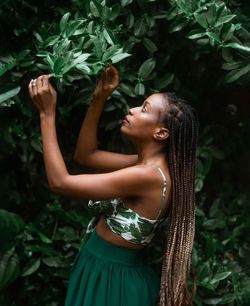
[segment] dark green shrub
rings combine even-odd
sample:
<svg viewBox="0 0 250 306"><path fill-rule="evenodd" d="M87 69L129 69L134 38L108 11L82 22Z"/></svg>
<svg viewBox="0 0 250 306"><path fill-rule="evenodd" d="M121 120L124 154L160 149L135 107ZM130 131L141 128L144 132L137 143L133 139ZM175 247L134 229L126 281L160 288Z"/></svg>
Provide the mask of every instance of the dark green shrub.
<svg viewBox="0 0 250 306"><path fill-rule="evenodd" d="M167 90L175 91L192 102L199 112L201 123L196 184L197 200L197 224L190 284L196 283L195 305L250 305L249 265L247 256L249 252L249 238L247 234L250 228L248 199L244 180L236 182L235 175L238 170L233 161L241 165L239 154L244 150L249 152L249 125L243 112L237 113L237 102L223 102L233 90L243 91L249 81L250 71L249 60L250 50L248 5L234 1L193 0L145 1L140 0L102 1L75 1L60 3L56 1L17 1L5 0L0 3L1 25L0 67L1 145L0 159L2 168L0 224L1 232L0 281L1 296L0 305L63 305L70 266L81 242L89 216L83 201L62 198L51 193L48 187L43 162L39 118L27 94L27 86L30 79L44 73L52 73L54 85L58 92L57 125L60 146L69 171L74 174L85 170L74 163L72 159L78 131L100 71L111 62L120 70L121 84L107 102L100 126L100 146L107 149L131 150L119 134L119 121L130 106L137 105L148 95L154 92ZM221 109L229 104L230 115Z"/></svg>

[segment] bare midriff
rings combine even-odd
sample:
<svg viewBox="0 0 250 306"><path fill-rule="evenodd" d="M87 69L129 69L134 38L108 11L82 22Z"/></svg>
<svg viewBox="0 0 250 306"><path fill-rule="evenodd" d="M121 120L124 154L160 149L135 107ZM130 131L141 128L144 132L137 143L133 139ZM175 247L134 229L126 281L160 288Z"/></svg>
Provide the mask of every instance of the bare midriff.
<svg viewBox="0 0 250 306"><path fill-rule="evenodd" d="M105 240L115 245L120 246L125 248L134 249L141 249L145 247L146 246L141 244L139 245L135 244L130 242L128 242L122 238L122 237L115 233L110 230L106 225L103 217L101 217L96 227L96 231L99 236Z"/></svg>

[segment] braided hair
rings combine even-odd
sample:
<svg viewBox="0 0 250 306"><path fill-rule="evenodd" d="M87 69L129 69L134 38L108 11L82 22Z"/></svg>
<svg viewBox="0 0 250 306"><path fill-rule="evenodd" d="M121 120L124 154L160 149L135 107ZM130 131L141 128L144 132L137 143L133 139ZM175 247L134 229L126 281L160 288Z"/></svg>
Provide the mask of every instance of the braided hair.
<svg viewBox="0 0 250 306"><path fill-rule="evenodd" d="M199 123L194 109L185 101L179 98L173 93L162 93L163 97L166 102L166 111L164 115L164 122L169 131L169 137L166 144L166 154L169 165L172 185L171 202L169 217L169 223L166 234L167 242L162 264L161 286L159 306L185 306L192 305L192 299L189 293L187 285L187 280L190 269L192 249L195 231L195 181L196 159L196 151Z"/></svg>

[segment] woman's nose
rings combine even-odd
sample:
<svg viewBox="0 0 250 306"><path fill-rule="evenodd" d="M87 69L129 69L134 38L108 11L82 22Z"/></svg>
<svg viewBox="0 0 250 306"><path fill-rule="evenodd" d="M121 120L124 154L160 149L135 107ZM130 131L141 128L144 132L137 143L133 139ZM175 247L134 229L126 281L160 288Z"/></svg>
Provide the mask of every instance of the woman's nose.
<svg viewBox="0 0 250 306"><path fill-rule="evenodd" d="M135 108L130 108L129 111L129 115L134 115L137 110L138 112L139 107L133 107Z"/></svg>

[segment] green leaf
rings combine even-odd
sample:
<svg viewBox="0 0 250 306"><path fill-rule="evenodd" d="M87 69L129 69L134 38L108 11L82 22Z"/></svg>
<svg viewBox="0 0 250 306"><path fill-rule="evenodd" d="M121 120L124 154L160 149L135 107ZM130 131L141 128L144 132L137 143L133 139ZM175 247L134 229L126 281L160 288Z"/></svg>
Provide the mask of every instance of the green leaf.
<svg viewBox="0 0 250 306"><path fill-rule="evenodd" d="M197 192L201 191L201 190L203 186L203 180L200 178L196 178L195 183L195 192Z"/></svg>
<svg viewBox="0 0 250 306"><path fill-rule="evenodd" d="M132 0L121 0L121 6L124 7L128 5L134 1Z"/></svg>
<svg viewBox="0 0 250 306"><path fill-rule="evenodd" d="M227 83L231 83L237 80L241 77L246 74L250 71L250 64L249 64L244 67L243 68L234 70L228 73L225 79L225 80Z"/></svg>
<svg viewBox="0 0 250 306"><path fill-rule="evenodd" d="M149 59L145 61L140 67L138 73L139 78L143 79L144 80L146 79L153 70L154 69L156 64L155 60L151 59Z"/></svg>
<svg viewBox="0 0 250 306"><path fill-rule="evenodd" d="M197 40L196 43L203 46L206 45L210 44L209 43L209 39L207 38L201 38Z"/></svg>
<svg viewBox="0 0 250 306"><path fill-rule="evenodd" d="M53 52L54 54L58 54L60 56L64 56L66 52L70 49L71 42L68 38L64 38L66 39L61 40L59 44L55 44L53 47ZM71 50L70 52L72 52Z"/></svg>
<svg viewBox="0 0 250 306"><path fill-rule="evenodd" d="M219 219L213 218L215 219L210 219L203 222L202 224L205 229L209 230L213 230L221 228L224 228L226 225L226 223L224 219Z"/></svg>
<svg viewBox="0 0 250 306"><path fill-rule="evenodd" d="M231 293L227 294L226 295L224 294L222 298L222 304L224 305L228 305L235 301L236 299L236 298L235 294Z"/></svg>
<svg viewBox="0 0 250 306"><path fill-rule="evenodd" d="M229 15L221 17L217 21L214 26L214 27L218 27L221 26L221 25L229 22L237 16L233 14L231 15Z"/></svg>
<svg viewBox="0 0 250 306"><path fill-rule="evenodd" d="M131 97L135 97L134 90L134 88L133 87L129 85L124 83L120 83L119 88L126 94Z"/></svg>
<svg viewBox="0 0 250 306"><path fill-rule="evenodd" d="M39 42L42 43L43 43L43 39L39 33L35 32L34 31L34 35Z"/></svg>
<svg viewBox="0 0 250 306"><path fill-rule="evenodd" d="M39 52L35 55L38 57L47 57L50 53L47 51L40 50L42 51L37 51Z"/></svg>
<svg viewBox="0 0 250 306"><path fill-rule="evenodd" d="M113 55L117 54L121 54L123 50L121 47L120 49L118 45L114 45L114 46L109 47L104 53L102 57L102 59L104 62L111 58Z"/></svg>
<svg viewBox="0 0 250 306"><path fill-rule="evenodd" d="M194 16L196 20L203 28L207 29L208 26L205 18L201 17L203 16L198 13L195 13Z"/></svg>
<svg viewBox="0 0 250 306"><path fill-rule="evenodd" d="M167 74L163 77L158 80L157 81L157 86L156 86L158 90L161 90L165 88L172 82L174 78L174 74L169 74L169 73Z"/></svg>
<svg viewBox="0 0 250 306"><path fill-rule="evenodd" d="M38 270L40 266L41 261L39 260L41 259L33 259L33 261L32 259L26 267L25 267L23 272L22 275L24 277L32 274Z"/></svg>
<svg viewBox="0 0 250 306"><path fill-rule="evenodd" d="M115 38L113 34L110 30L106 28L106 29L103 30L103 34L106 40L110 45L114 45L115 43Z"/></svg>
<svg viewBox="0 0 250 306"><path fill-rule="evenodd" d="M230 43L228 44L227 44L223 47L231 48L243 51L250 52L250 47L241 45L242 44L236 43Z"/></svg>
<svg viewBox="0 0 250 306"><path fill-rule="evenodd" d="M0 95L0 105L5 101L6 101L11 98L17 95L19 92L21 88L22 87L18 86L1 94Z"/></svg>
<svg viewBox="0 0 250 306"><path fill-rule="evenodd" d="M218 298L214 298L204 299L203 302L207 305L218 305L222 300L222 298L220 297Z"/></svg>
<svg viewBox="0 0 250 306"><path fill-rule="evenodd" d="M158 49L154 42L151 40L147 38L143 38L143 43L145 47L149 52L153 53L157 51Z"/></svg>
<svg viewBox="0 0 250 306"><path fill-rule="evenodd" d="M130 29L134 26L135 18L133 14L131 13L129 14L128 14L126 22L128 27L128 29Z"/></svg>
<svg viewBox="0 0 250 306"><path fill-rule="evenodd" d="M220 203L219 199L216 199L213 203L209 210L209 217L212 218L214 217L215 219L217 215L217 217L218 217L220 213L219 205Z"/></svg>
<svg viewBox="0 0 250 306"><path fill-rule="evenodd" d="M125 53L121 53L116 55L115 55L111 57L111 59L112 63L116 63L119 62L128 57L132 55L131 54Z"/></svg>
<svg viewBox="0 0 250 306"><path fill-rule="evenodd" d="M65 29L68 21L68 20L70 16L70 13L68 12L65 14L64 14L60 21L59 26L62 33Z"/></svg>
<svg viewBox="0 0 250 306"><path fill-rule="evenodd" d="M0 240L1 242L0 247L0 251L4 249L12 239L22 231L23 231L24 227L24 223L21 217L18 216L18 215L2 209L0 211Z"/></svg>
<svg viewBox="0 0 250 306"><path fill-rule="evenodd" d="M241 64L241 62L230 62L228 63L224 63L222 66L223 69L226 70L231 70L239 68Z"/></svg>
<svg viewBox="0 0 250 306"><path fill-rule="evenodd" d="M42 142L40 138L38 137L34 137L36 138L32 138L30 142L31 146L37 151L41 153L43 153Z"/></svg>
<svg viewBox="0 0 250 306"><path fill-rule="evenodd" d="M43 258L42 260L47 266L52 267L58 268L63 266L66 264L63 264L59 257L50 257L46 258Z"/></svg>
<svg viewBox="0 0 250 306"><path fill-rule="evenodd" d="M65 63L63 58L59 57L59 59L58 57L54 63L53 70L55 74L56 75L60 75L62 70L64 67Z"/></svg>
<svg viewBox="0 0 250 306"><path fill-rule="evenodd" d="M208 23L209 24L213 26L215 24L216 20L219 16L217 16L216 7L217 7L216 4L212 4L209 8L206 15L206 19Z"/></svg>
<svg viewBox="0 0 250 306"><path fill-rule="evenodd" d="M52 243L51 239L50 239L44 234L40 231L37 231L38 234L42 242L46 243L50 243L48 244Z"/></svg>
<svg viewBox="0 0 250 306"><path fill-rule="evenodd" d="M100 17L102 12L101 8L96 2L92 1L90 3L90 10L93 17Z"/></svg>
<svg viewBox="0 0 250 306"><path fill-rule="evenodd" d="M101 41L96 38L95 39L94 37L93 42L95 46L95 50L94 48L97 58L100 59L101 59L103 54L103 45Z"/></svg>
<svg viewBox="0 0 250 306"><path fill-rule="evenodd" d="M140 83L138 83L135 87L135 94L138 95L144 95L145 91L145 87L144 84Z"/></svg>
<svg viewBox="0 0 250 306"><path fill-rule="evenodd" d="M18 255L14 254L15 249L11 248L3 254L0 258L0 289L4 288L6 286L11 283L18 277L20 272Z"/></svg>
<svg viewBox="0 0 250 306"><path fill-rule="evenodd" d="M201 209L197 206L196 205L195 211L195 215L199 217L205 217L205 214L202 209Z"/></svg>
<svg viewBox="0 0 250 306"><path fill-rule="evenodd" d="M146 24L143 18L142 17L138 19L135 23L134 28L134 32L135 36L139 37L144 35L147 29Z"/></svg>
<svg viewBox="0 0 250 306"><path fill-rule="evenodd" d="M1 76L6 72L12 69L16 64L16 60L14 60L10 62L2 65L0 65L0 76Z"/></svg>
<svg viewBox="0 0 250 306"><path fill-rule="evenodd" d="M89 22L87 28L88 33L90 34L94 34L95 32L95 24L94 20L93 20Z"/></svg>
<svg viewBox="0 0 250 306"><path fill-rule="evenodd" d="M171 20L177 16L178 14L178 7L174 5L167 11L166 15L166 19L169 20Z"/></svg>
<svg viewBox="0 0 250 306"><path fill-rule="evenodd" d="M23 50L19 53L18 54L16 57L17 62L18 61L27 60L27 56L30 52L30 50L26 49L27 50Z"/></svg>
<svg viewBox="0 0 250 306"><path fill-rule="evenodd" d="M87 60L91 54L89 53L84 53L82 54L75 59L74 62L76 64L83 62Z"/></svg>
<svg viewBox="0 0 250 306"><path fill-rule="evenodd" d="M46 47L51 46L53 45L59 40L59 36L58 35L54 35L49 37L44 41L43 48L48 48Z"/></svg>
<svg viewBox="0 0 250 306"><path fill-rule="evenodd" d="M76 67L77 69L85 74L91 74L91 71L89 67L84 63L80 63L76 65Z"/></svg>
<svg viewBox="0 0 250 306"><path fill-rule="evenodd" d="M110 21L114 21L119 15L121 10L121 7L119 3L118 3L114 5L113 4L112 9L110 13L109 19Z"/></svg>
<svg viewBox="0 0 250 306"><path fill-rule="evenodd" d="M214 32L207 31L206 34L209 38L213 40L219 44L221 44L221 41L218 35Z"/></svg>
<svg viewBox="0 0 250 306"><path fill-rule="evenodd" d="M66 30L66 37L69 37L75 35L75 33L78 29L84 22L84 20L75 20L71 22L70 22L67 27Z"/></svg>
<svg viewBox="0 0 250 306"><path fill-rule="evenodd" d="M216 274L213 278L210 283L213 284L215 284L217 282L225 279L228 278L229 274L230 276L232 272L231 271L227 271L225 272L221 272Z"/></svg>
<svg viewBox="0 0 250 306"><path fill-rule="evenodd" d="M228 40L231 40L234 34L235 29L235 25L231 24L228 24L224 25L224 26L221 33L222 33L222 37L224 42Z"/></svg>
<svg viewBox="0 0 250 306"><path fill-rule="evenodd" d="M202 29L196 29L191 31L187 34L187 38L191 39L195 39L200 38L206 35L206 32Z"/></svg>
<svg viewBox="0 0 250 306"><path fill-rule="evenodd" d="M188 20L180 16L181 17L176 18L174 22L169 26L168 31L171 33L176 32L181 30L188 24Z"/></svg>
<svg viewBox="0 0 250 306"><path fill-rule="evenodd" d="M46 60L51 69L53 70L55 60L56 60L54 56L50 54L48 54L46 58Z"/></svg>

